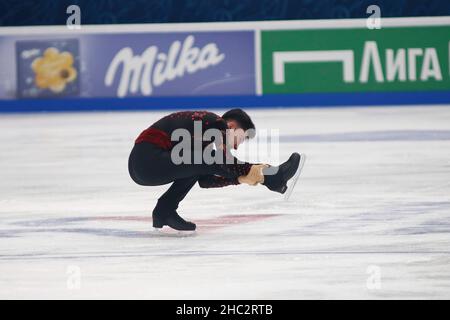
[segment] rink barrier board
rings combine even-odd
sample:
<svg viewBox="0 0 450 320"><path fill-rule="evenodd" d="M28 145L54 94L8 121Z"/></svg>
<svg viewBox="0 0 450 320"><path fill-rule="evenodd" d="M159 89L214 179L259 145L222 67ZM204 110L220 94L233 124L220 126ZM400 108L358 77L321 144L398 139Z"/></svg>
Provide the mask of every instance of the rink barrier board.
<svg viewBox="0 0 450 320"><path fill-rule="evenodd" d="M107 110L149 110L172 109L211 108L220 108L232 106L270 108L277 107L323 107L346 106L450 104L450 91L429 90L417 91L400 91L332 92L278 93L263 93L262 54L262 32L279 31L299 31L330 29L366 28L367 19L340 19L333 20L280 21L171 24L110 25L82 26L82 30L70 31L64 26L45 26L29 28L23 27L14 27L0 28L0 41L2 36L18 36L20 40L24 37L43 37L49 34L58 38L63 36L102 35L126 35L130 32L134 35L145 34L149 36L165 33L169 36L175 33L197 32L210 33L227 31L232 32L253 32L253 47L254 87L251 93L228 94L179 95L163 95L132 97L128 95L122 98L101 96L97 97L43 97L30 99L26 98L17 99L11 98L0 100L0 112L70 111ZM417 18L382 18L382 27L405 27L450 26L450 17L421 17Z"/></svg>
<svg viewBox="0 0 450 320"><path fill-rule="evenodd" d="M450 104L450 91L444 92L409 92L367 93L339 93L317 94L285 94L281 95L273 94L258 96L249 95L243 96L186 97L155 97L149 98L145 97L127 98L118 99L114 98L92 98L59 100L55 99L36 99L1 101L0 106L0 112L6 113L60 111L128 111L213 108L220 108L238 106L246 108L254 108L271 109L280 107L293 108L322 107L326 108L335 107L383 106L419 105L436 104Z"/></svg>

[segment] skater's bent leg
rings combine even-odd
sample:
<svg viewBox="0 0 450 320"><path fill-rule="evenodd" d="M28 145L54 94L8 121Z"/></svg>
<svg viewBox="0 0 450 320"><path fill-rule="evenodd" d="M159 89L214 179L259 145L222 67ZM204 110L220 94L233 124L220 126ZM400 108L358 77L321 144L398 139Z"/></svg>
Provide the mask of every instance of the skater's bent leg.
<svg viewBox="0 0 450 320"><path fill-rule="evenodd" d="M205 176L200 176L198 180L199 186L202 188L219 188L231 185L238 185L239 181L236 179L224 178L226 177L215 175L203 175Z"/></svg>
<svg viewBox="0 0 450 320"><path fill-rule="evenodd" d="M219 165L197 164L175 164L172 160L170 151L159 148L148 143L141 143L135 145L129 157L129 172L131 177L137 184L149 186L163 185L181 179L196 177L203 175L219 174L223 174L223 171Z"/></svg>
<svg viewBox="0 0 450 320"><path fill-rule="evenodd" d="M187 178L175 180L168 190L159 198L155 210L160 210L166 212L175 211L178 207L179 203L184 199L187 194L192 188L194 186L198 179L197 177L191 177Z"/></svg>
<svg viewBox="0 0 450 320"><path fill-rule="evenodd" d="M174 229L182 231L183 230L188 230L190 231L195 230L196 226L194 223L187 221L180 217L176 211L180 202L182 201L197 181L197 177L192 177L176 180L166 192L159 198L156 206L153 212L153 226L157 228L161 228L165 225L167 225Z"/></svg>

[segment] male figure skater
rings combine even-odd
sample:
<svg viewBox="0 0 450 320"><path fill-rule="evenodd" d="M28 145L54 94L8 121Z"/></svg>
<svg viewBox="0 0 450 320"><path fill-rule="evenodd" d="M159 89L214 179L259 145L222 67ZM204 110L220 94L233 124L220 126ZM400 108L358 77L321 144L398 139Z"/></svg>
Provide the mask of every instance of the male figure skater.
<svg viewBox="0 0 450 320"><path fill-rule="evenodd" d="M251 185L263 184L272 191L283 193L287 190L287 181L293 177L299 167L301 156L297 153L293 153L287 161L278 167L270 166L266 164L253 164L239 161L230 153L230 149L236 149L246 139L254 138L255 132L255 126L248 114L240 109L233 109L228 111L221 117L211 112L203 111L190 111L176 112L163 117L141 133L137 139L129 157L128 167L131 178L139 185L148 186L164 185L172 182L171 186L159 199L153 211L153 227L161 228L165 225L180 231L195 230L196 225L180 217L177 212L178 205L197 182L201 188L223 187L229 185L236 185L244 183ZM175 140L181 130L189 135L190 148L179 148L182 139ZM220 132L220 136L210 140L204 139L203 134L210 129ZM195 161L195 154L199 155L210 154L215 161L207 161L201 157ZM179 161L179 156L188 161ZM200 136L196 129L201 129Z"/></svg>

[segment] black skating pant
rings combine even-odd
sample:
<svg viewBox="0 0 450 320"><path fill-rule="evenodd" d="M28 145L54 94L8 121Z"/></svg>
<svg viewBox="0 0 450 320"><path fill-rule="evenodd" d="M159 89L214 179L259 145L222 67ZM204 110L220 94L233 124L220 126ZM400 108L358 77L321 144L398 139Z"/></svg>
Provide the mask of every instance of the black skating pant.
<svg viewBox="0 0 450 320"><path fill-rule="evenodd" d="M142 142L144 143L135 144L129 157L128 167L130 176L137 184L147 186L154 186L167 184L173 182L169 189L159 198L155 209L164 212L170 212L177 209L179 204L185 197L198 180L201 186L202 179L216 176L217 175L224 177L225 185L232 184L237 180L236 174L231 173L224 170L224 165L208 164L174 164L171 159L170 151L162 149L150 143Z"/></svg>

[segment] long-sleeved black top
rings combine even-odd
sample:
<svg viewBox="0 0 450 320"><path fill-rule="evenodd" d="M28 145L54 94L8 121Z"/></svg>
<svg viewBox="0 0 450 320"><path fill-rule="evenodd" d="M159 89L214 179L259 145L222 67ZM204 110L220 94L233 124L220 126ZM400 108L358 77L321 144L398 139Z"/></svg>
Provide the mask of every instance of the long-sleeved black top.
<svg viewBox="0 0 450 320"><path fill-rule="evenodd" d="M153 124L139 136L136 142L145 141L149 141L167 149L171 149L182 141L174 141L170 140L174 131L178 129L184 129L188 131L192 138L191 143L192 149L196 145L200 145L202 152L206 148L212 148L213 142L216 146L216 152L223 151L223 161L219 166L223 173L219 175L209 175L199 177L199 185L203 188L221 187L235 184L239 184L237 177L248 174L251 164L246 162L241 162L232 155L229 147L225 144L227 125L226 121L216 114L206 111L183 111L172 113L160 119ZM209 129L215 129L220 130L222 137L221 141L203 141L203 133ZM196 120L201 126L201 136L195 136L194 129ZM195 144L196 139L201 139L201 143ZM158 135L158 139L154 138Z"/></svg>

